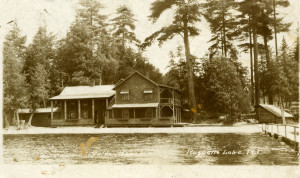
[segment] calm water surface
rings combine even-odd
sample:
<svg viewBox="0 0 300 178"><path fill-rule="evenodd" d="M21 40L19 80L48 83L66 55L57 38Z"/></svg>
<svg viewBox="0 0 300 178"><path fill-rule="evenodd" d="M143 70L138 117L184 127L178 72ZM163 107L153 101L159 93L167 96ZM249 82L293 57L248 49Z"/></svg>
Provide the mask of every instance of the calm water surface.
<svg viewBox="0 0 300 178"><path fill-rule="evenodd" d="M70 134L20 135L4 135L3 144L3 154L5 163L22 164L85 164L89 163L106 164L174 164L191 165L195 164L214 165L298 165L298 158L297 154L291 147L280 142L261 133L249 134L232 134L234 133L210 134L197 133L195 134ZM90 147L87 146L87 141L92 137L98 138L92 143Z"/></svg>

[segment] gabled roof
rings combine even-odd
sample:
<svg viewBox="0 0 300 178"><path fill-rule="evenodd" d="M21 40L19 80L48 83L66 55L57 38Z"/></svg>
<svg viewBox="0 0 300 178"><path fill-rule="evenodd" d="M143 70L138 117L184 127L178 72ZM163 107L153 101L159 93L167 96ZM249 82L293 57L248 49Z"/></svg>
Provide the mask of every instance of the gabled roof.
<svg viewBox="0 0 300 178"><path fill-rule="evenodd" d="M167 86L162 84L158 84L160 88L161 87L166 88L170 88L178 91L181 92L178 88Z"/></svg>
<svg viewBox="0 0 300 178"><path fill-rule="evenodd" d="M260 105L260 106L273 114L277 117L282 117L281 110L281 109L273 105L261 104ZM293 117L292 115L284 111L284 116L287 117Z"/></svg>
<svg viewBox="0 0 300 178"><path fill-rule="evenodd" d="M37 108L35 111L35 113L51 113L51 108ZM31 113L32 111L32 109L18 109L18 113ZM57 106L56 108L53 108L53 112L60 112L60 110Z"/></svg>
<svg viewBox="0 0 300 178"><path fill-rule="evenodd" d="M141 76L143 78L147 80L151 83L157 86L159 85L153 81L142 74L140 72L136 71L130 75L126 78L121 81L118 82L113 89L117 88L119 86L132 77L137 74Z"/></svg>
<svg viewBox="0 0 300 178"><path fill-rule="evenodd" d="M108 98L114 95L115 93L114 89L113 91L114 85L100 85L98 86L77 86L65 87L63 91L60 94L60 95L50 98L49 100L53 100L72 99L80 99L99 98Z"/></svg>
<svg viewBox="0 0 300 178"><path fill-rule="evenodd" d="M139 72L137 71L136 71L130 75L126 78L122 80L122 79L118 82L117 83L113 89L114 91L115 89L116 88L129 79L136 74L140 75L141 77L147 80L151 83L157 86L162 87L169 88L180 91L179 89L172 87L160 84L159 84L148 78Z"/></svg>

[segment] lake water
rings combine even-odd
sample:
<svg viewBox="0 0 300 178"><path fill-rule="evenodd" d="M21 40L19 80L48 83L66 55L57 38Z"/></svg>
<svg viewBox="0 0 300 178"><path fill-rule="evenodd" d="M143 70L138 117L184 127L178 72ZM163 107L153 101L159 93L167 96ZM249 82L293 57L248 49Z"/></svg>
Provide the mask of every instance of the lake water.
<svg viewBox="0 0 300 178"><path fill-rule="evenodd" d="M196 164L209 165L298 165L298 157L296 152L289 146L262 133L248 134L238 134L232 133L212 134L195 133L191 134L62 134L22 135L3 135L3 154L5 163L20 164L87 164L91 163L104 164L153 164L192 165ZM91 143L90 147L87 142Z"/></svg>

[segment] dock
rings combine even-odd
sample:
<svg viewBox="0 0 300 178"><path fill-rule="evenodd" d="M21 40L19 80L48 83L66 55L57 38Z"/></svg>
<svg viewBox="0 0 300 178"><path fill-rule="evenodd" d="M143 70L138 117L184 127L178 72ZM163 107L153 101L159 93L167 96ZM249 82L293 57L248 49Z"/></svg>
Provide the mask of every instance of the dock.
<svg viewBox="0 0 300 178"><path fill-rule="evenodd" d="M262 124L262 131L272 137L281 141L282 141L291 146L297 151L299 151L299 126L297 125L276 124L271 124L269 123L267 124Z"/></svg>

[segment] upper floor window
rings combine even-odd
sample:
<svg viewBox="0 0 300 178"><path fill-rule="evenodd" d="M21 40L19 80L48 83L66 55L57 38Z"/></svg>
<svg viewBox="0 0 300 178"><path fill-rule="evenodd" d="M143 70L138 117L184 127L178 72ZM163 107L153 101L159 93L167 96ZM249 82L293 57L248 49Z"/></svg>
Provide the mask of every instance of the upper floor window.
<svg viewBox="0 0 300 178"><path fill-rule="evenodd" d="M122 100L129 100L129 90L127 89L122 89L120 93L122 98Z"/></svg>
<svg viewBox="0 0 300 178"><path fill-rule="evenodd" d="M153 95L152 92L153 94L153 89L145 89L144 92L144 97L146 101L148 100L152 100Z"/></svg>

